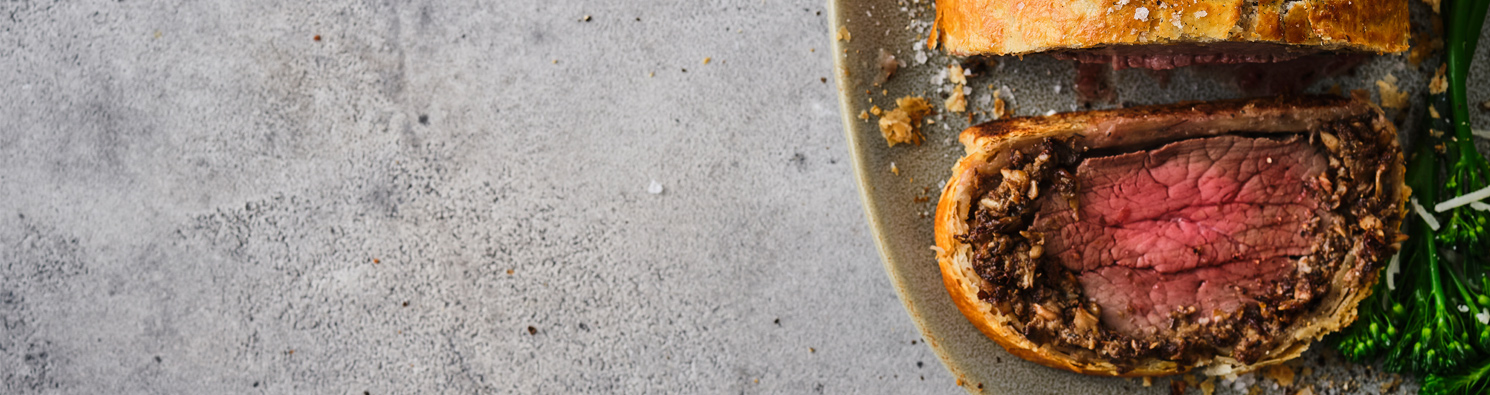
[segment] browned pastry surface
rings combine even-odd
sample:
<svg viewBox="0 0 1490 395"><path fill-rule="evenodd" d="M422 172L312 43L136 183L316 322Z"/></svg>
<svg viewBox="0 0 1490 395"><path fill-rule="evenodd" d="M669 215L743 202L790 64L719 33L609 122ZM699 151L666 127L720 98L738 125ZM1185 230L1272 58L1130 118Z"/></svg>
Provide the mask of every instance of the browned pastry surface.
<svg viewBox="0 0 1490 395"><path fill-rule="evenodd" d="M1401 52L1408 48L1408 5L1406 0L1178 0L936 0L937 17L930 39L933 48L938 42L948 52L958 55L988 54L1007 55L1052 51L1140 45L1242 43L1288 46L1288 50L1340 50L1385 53Z"/></svg>

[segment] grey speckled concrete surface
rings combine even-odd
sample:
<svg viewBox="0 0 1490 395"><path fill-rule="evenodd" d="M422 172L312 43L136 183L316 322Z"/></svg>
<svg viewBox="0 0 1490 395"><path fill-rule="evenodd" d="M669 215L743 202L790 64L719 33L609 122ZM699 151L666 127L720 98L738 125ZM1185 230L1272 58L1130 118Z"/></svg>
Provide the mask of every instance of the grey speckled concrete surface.
<svg viewBox="0 0 1490 395"><path fill-rule="evenodd" d="M826 5L823 1L446 1L220 2L11 0L0 3L0 279L0 393L239 393L864 392L907 393L959 391L914 329L883 272L853 182L831 75ZM652 179L665 187L660 195L646 192Z"/></svg>

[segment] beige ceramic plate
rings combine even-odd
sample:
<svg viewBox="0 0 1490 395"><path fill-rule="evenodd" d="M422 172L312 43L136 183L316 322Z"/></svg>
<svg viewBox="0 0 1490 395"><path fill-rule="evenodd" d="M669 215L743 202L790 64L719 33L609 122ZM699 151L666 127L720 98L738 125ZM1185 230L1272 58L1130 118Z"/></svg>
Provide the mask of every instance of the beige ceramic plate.
<svg viewBox="0 0 1490 395"><path fill-rule="evenodd" d="M904 304L928 343L968 391L1005 394L1090 394L1169 393L1169 380L1157 380L1147 389L1137 380L1091 377L1053 370L1011 356L969 324L947 297L931 247L934 243L931 216L952 165L963 153L955 135L970 124L966 113L947 113L942 98L954 88L943 76L945 68L956 59L922 48L934 13L930 0L835 0L832 5L835 69L846 131L865 208L886 269ZM968 79L968 102L975 123L990 120L992 91L1002 90L1015 115L1027 116L1078 110L1071 86L1075 72L1072 64L1036 54L1022 59L1010 57L993 58L998 63L982 74ZM1136 105L1242 97L1243 93L1203 71L1179 70L1164 76L1141 70L1116 71L1119 102ZM877 116L859 117L876 105L887 110L895 107L893 99L909 95L925 97L939 111L923 129L926 139L922 145L888 147L877 128ZM1313 84L1312 92L1324 92L1338 84L1342 90L1367 89L1376 95L1375 81L1391 73L1415 99L1425 82L1424 68L1409 65L1404 55L1375 57L1352 74L1330 78ZM1297 387L1350 380L1378 388L1376 376L1357 366L1333 362L1332 353L1313 350L1304 357L1316 377L1301 377ZM902 66L884 85L873 85L881 69L875 61L881 48L894 55ZM1472 82L1472 92L1485 92L1487 81ZM1227 382L1217 382L1218 393L1230 393ZM1414 1L1414 14L1421 19L1424 7ZM1480 60L1475 67L1482 70L1490 60ZM1411 110L1400 119L1417 119ZM1472 100L1487 100L1482 93ZM1476 119L1477 125L1485 125L1485 119ZM1480 58L1490 57L1483 49Z"/></svg>

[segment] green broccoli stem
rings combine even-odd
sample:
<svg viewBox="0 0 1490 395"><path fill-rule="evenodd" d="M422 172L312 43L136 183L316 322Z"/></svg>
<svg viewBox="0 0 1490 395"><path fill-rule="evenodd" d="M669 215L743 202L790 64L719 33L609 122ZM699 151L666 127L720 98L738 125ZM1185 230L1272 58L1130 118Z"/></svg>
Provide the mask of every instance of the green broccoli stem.
<svg viewBox="0 0 1490 395"><path fill-rule="evenodd" d="M1482 307L1486 307L1484 303L1481 303L1481 297L1471 292L1458 275L1451 274L1448 276L1452 281L1455 289L1461 297L1464 304L1468 309L1468 314L1469 326L1471 330L1467 335L1471 344L1475 347L1482 353L1490 353L1490 326L1477 320L1475 314L1481 312Z"/></svg>
<svg viewBox="0 0 1490 395"><path fill-rule="evenodd" d="M1457 319L1457 310L1449 300L1448 294L1444 289L1442 280L1445 274L1442 269L1443 263L1438 254L1428 254L1429 266L1429 277L1431 284L1433 308L1431 318L1426 324L1430 326L1422 329L1423 333L1433 332L1421 340L1431 345L1425 354L1428 361L1418 370L1431 373L1450 372L1458 368L1461 363L1468 359L1467 344L1461 343L1457 337L1463 333ZM1430 238L1425 240L1426 248L1436 251L1436 242Z"/></svg>
<svg viewBox="0 0 1490 395"><path fill-rule="evenodd" d="M1438 156L1434 149L1434 140L1426 136L1416 139L1415 151L1408 166L1406 177L1412 196L1416 197L1420 204L1429 205L1437 201L1438 197L1437 193L1439 173ZM1422 233L1432 233L1428 231Z"/></svg>
<svg viewBox="0 0 1490 395"><path fill-rule="evenodd" d="M1452 13L1445 30L1446 56L1446 74L1455 136L1461 140L1469 141L1473 135L1469 119L1469 105L1466 92L1469 69L1486 15L1487 6L1490 6L1490 0L1450 0L1450 9ZM1479 155L1470 145L1470 151L1475 156Z"/></svg>
<svg viewBox="0 0 1490 395"><path fill-rule="evenodd" d="M1442 280L1445 274L1442 269L1442 262L1439 258L1438 254L1429 254L1429 273L1428 277L1431 285L1434 313L1438 314L1438 319L1434 320L1430 324L1441 326L1447 325L1448 320L1444 319L1444 316L1453 314L1457 310L1448 299L1449 294L1445 292ZM1435 240L1426 240L1427 248L1436 250L1436 246Z"/></svg>

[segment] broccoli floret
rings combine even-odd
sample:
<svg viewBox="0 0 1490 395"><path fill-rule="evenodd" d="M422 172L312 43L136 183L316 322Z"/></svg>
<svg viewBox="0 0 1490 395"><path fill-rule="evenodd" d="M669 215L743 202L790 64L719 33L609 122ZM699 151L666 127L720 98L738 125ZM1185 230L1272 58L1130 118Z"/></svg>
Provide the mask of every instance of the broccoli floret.
<svg viewBox="0 0 1490 395"><path fill-rule="evenodd" d="M1490 393L1490 359L1480 361L1465 371L1458 374L1445 375L1431 374L1425 378L1420 394L1425 395L1477 395Z"/></svg>
<svg viewBox="0 0 1490 395"><path fill-rule="evenodd" d="M1380 287L1360 310L1360 319L1348 330L1337 347L1352 360L1367 360L1387 349L1386 368L1427 374L1422 392L1426 394L1490 394L1490 320L1490 213L1462 204L1437 214L1418 211L1411 223L1401 265L1404 280L1395 292ZM1433 208L1441 195L1464 196L1490 185L1490 163L1475 148L1469 122L1466 79L1490 0L1443 0L1446 63L1434 85L1448 88L1432 92L1427 103L1431 106L1422 135L1415 139L1417 147L1407 179L1415 199L1423 206ZM1442 220L1443 227L1433 230L1428 223ZM1440 169L1448 175L1445 183L1438 184ZM1391 329L1398 329L1400 337L1390 337Z"/></svg>
<svg viewBox="0 0 1490 395"><path fill-rule="evenodd" d="M1477 335L1482 326L1465 311L1460 311L1459 306L1478 306L1476 298L1471 296L1458 274L1440 256L1436 232L1427 225L1425 220L1413 220L1406 259L1402 266L1408 279L1407 309L1410 313L1401 338L1390 349L1386 363L1388 369L1425 373L1447 373L1480 356L1480 350L1476 349L1475 341L1484 337ZM1430 145L1420 143L1410 169L1408 180L1415 196L1422 205L1429 206L1438 201L1438 177L1437 156ZM1470 318L1471 326L1465 326L1465 317ZM1476 332L1465 332L1472 328Z"/></svg>
<svg viewBox="0 0 1490 395"><path fill-rule="evenodd" d="M1459 300L1459 304L1451 307L1461 310L1468 325L1466 336L1483 352L1490 353L1490 325L1479 318L1488 313L1484 310L1490 307L1490 299L1487 295L1486 269L1490 266L1490 233L1485 232L1490 228L1490 212L1480 210L1464 205L1447 210L1448 219L1436 237L1441 244L1449 247L1457 253L1461 264L1445 277L1451 282L1445 290ZM1490 186L1490 164L1477 151L1471 139L1465 138L1454 138L1444 142L1457 157L1449 161L1448 180L1443 186L1449 195L1462 196Z"/></svg>
<svg viewBox="0 0 1490 395"><path fill-rule="evenodd" d="M1400 317L1394 317L1393 311L1404 313L1404 307L1393 300L1386 278L1380 278L1373 288L1373 293L1358 305L1358 317L1356 322L1346 329L1336 345L1337 350L1349 360L1360 363L1368 362L1380 354L1392 348L1400 334L1395 322L1401 321ZM1386 275L1384 270L1381 276Z"/></svg>
<svg viewBox="0 0 1490 395"><path fill-rule="evenodd" d="M1466 205L1447 210L1448 218L1438 235L1439 241L1445 245L1458 245L1466 247L1466 252L1481 256L1472 258L1482 258L1490 244L1486 231L1490 226L1490 212L1478 210ZM1444 185L1446 193L1451 196L1462 196L1489 186L1490 167L1484 157L1480 156L1471 139L1452 138L1448 143L1453 147L1449 150L1458 157L1448 168L1448 179Z"/></svg>
<svg viewBox="0 0 1490 395"><path fill-rule="evenodd" d="M1437 253L1430 252L1438 246L1430 236L1423 241L1425 249L1415 254L1414 266L1426 268L1427 272L1419 272L1413 292L1410 317L1402 340L1391 349L1386 364L1389 369L1425 373L1442 373L1451 372L1467 361L1480 356L1479 351L1472 346L1470 337L1462 321L1463 316L1444 288L1444 276L1454 276L1446 270Z"/></svg>

